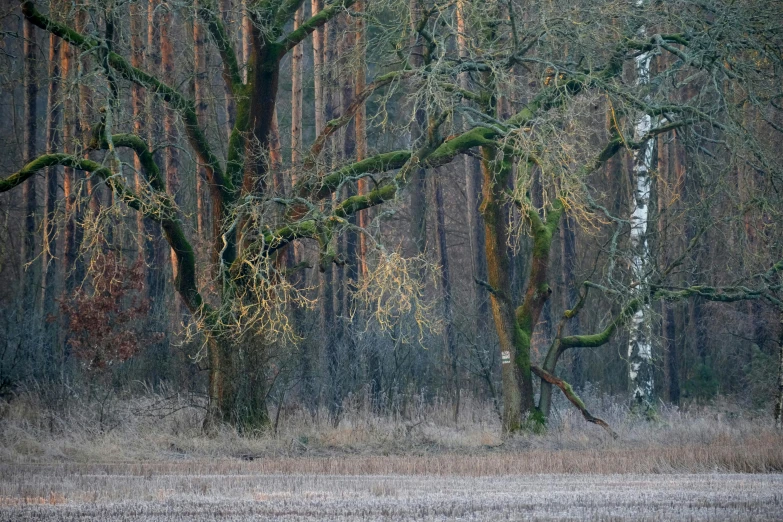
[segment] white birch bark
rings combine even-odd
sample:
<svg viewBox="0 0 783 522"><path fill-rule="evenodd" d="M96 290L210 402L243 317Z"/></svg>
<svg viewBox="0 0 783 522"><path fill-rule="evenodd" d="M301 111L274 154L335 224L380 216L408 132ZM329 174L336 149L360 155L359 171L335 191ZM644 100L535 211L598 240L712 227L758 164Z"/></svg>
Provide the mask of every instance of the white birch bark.
<svg viewBox="0 0 783 522"><path fill-rule="evenodd" d="M647 284L645 275L650 259L647 237L649 214L651 180L650 175L655 141L648 139L635 151L633 169L636 182L633 214L631 216L631 240L632 254L631 265L637 293L644 292ZM652 354L651 332L649 319L650 305L642 305L634 315L631 322L631 330L628 348L629 370L629 381L635 403L647 407L652 403L653 387ZM636 85L641 86L649 83L652 54L648 52L636 57ZM640 141L649 133L653 124L652 118L644 113L636 120L634 129L635 141ZM643 26L639 31L642 36L646 35L646 30ZM643 1L639 0L637 6L642 7Z"/></svg>

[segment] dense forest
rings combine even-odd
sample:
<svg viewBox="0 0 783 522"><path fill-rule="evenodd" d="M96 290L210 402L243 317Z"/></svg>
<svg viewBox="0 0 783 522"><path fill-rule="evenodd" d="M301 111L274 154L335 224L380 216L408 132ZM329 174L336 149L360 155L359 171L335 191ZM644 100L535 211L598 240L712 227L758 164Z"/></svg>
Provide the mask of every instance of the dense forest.
<svg viewBox="0 0 783 522"><path fill-rule="evenodd" d="M64 408L76 393L96 398L172 389L202 408L206 433L228 424L244 434L276 425L282 411L325 412L336 427L347 404L359 402L378 414L403 415L417 403L446 404L457 426L468 398L493 408L505 433L543 428L560 393L588 420L613 433L582 393L621 396L638 415L654 418L661 405L707 404L720 397L783 422L783 41L783 2L755 0L363 0L26 0L0 5L0 281L0 399L10 402L24 391L39 390L51 408Z"/></svg>

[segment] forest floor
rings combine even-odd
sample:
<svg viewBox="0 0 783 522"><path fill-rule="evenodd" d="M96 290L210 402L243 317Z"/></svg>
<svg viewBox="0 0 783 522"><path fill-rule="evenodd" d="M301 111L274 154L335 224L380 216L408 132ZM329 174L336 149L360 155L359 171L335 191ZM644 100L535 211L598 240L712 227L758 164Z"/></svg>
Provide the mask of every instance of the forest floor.
<svg viewBox="0 0 783 522"><path fill-rule="evenodd" d="M783 516L783 474L704 473L700 474L548 474L473 476L442 474L361 475L364 464L361 458L345 457L339 468L347 473L263 473L271 467L262 459L250 462L200 461L173 463L10 465L0 466L0 521L65 520L97 521L264 520L296 521L315 520L630 520L758 520L781 520ZM319 466L329 472L328 461L307 463L304 467ZM292 469L298 467L295 462L287 463ZM483 457L473 457L475 465Z"/></svg>

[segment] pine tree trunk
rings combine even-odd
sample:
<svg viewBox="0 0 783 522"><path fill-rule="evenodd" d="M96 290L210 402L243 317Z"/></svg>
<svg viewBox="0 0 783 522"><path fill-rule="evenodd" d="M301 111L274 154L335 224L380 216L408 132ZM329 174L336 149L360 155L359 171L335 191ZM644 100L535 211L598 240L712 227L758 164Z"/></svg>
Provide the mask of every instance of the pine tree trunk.
<svg viewBox="0 0 783 522"><path fill-rule="evenodd" d="M676 190L679 184L676 179L672 179L672 174L678 176L678 169L676 164L677 150L677 141L672 132L658 138L658 175L655 180L657 196L657 232L658 252L661 266L667 267L671 260L669 244L675 239L668 236L668 224L670 213L669 201L675 201L668 193L668 187L672 187ZM680 390L678 357L676 339L676 324L673 306L662 300L661 305L661 331L663 342L663 372L664 378L663 399L675 404L679 403Z"/></svg>
<svg viewBox="0 0 783 522"><path fill-rule="evenodd" d="M299 43L292 51L292 85L291 142L291 187L295 186L299 180L297 175L302 163L304 142L303 137L303 78L304 56L304 43ZM306 338L300 344L301 361L302 399L311 413L315 411L315 393L313 364L314 360L312 343ZM306 317L304 308L294 303L293 308L294 323L300 334ZM293 246L292 261L294 265L303 261L304 251L300 242L295 242ZM298 29L304 21L304 14L305 8L303 4L295 13L294 22L294 30ZM305 284L303 272L299 271L294 276L294 284L298 289L303 290Z"/></svg>
<svg viewBox="0 0 783 522"><path fill-rule="evenodd" d="M410 233L415 249L415 253L420 255L425 252L427 236L426 225L426 173L425 169L417 167L411 170L409 185L411 222L410 227ZM412 29L412 47L409 59L413 68L423 67L424 63L424 45L416 31L416 27L422 15L419 0L410 0L411 25ZM410 131L411 149L415 150L422 145L427 124L427 113L425 107L415 106L414 120L411 124Z"/></svg>
<svg viewBox="0 0 783 522"><path fill-rule="evenodd" d="M324 127L324 92L322 79L324 71L323 65L324 49L324 31L323 27L319 27L312 33L313 51L314 81L314 102L315 108L314 117L315 135L318 136ZM311 17L316 15L323 9L323 0L311 0Z"/></svg>
<svg viewBox="0 0 783 522"><path fill-rule="evenodd" d="M83 146L91 141L91 128L93 115L92 104L92 92L85 79L89 73L87 69L89 65L88 57L81 57L78 61L79 111L79 138ZM89 211L92 216L96 216L100 210L99 180L88 175L86 188L89 199ZM89 4L86 0L78 9L76 17L75 29L82 34L86 34L92 30L88 27L88 8Z"/></svg>
<svg viewBox="0 0 783 522"><path fill-rule="evenodd" d="M174 49L169 33L173 21L171 11L167 9L162 16L160 29L162 76L165 83L172 86L176 83ZM176 201L179 187L179 181L178 172L180 167L179 160L179 149L174 146L166 148L165 155L165 171L166 191ZM169 107L164 107L164 138L167 143L178 143L178 133L176 125L176 112ZM170 249L170 260L173 278L176 278L177 263L174 252Z"/></svg>
<svg viewBox="0 0 783 522"><path fill-rule="evenodd" d="M357 361L356 344L352 335L353 324L351 320L351 291L358 279L358 239L356 229L358 222L357 216L353 214L346 219L351 226L340 239L341 254L344 263L338 267L339 281L339 291L341 295L337 296L337 304L339 308L336 314L341 324L341 343L344 350L347 367L344 368L346 384L343 391L353 391L357 372ZM342 16L338 18L341 37L339 44L339 70L350 70L354 65L356 39L355 26L350 16ZM354 75L339 75L340 91L340 114L344 114L356 96ZM347 125L341 135L341 148L340 155L343 161L354 161L356 149L355 126ZM357 194L354 184L346 184L341 195L342 200Z"/></svg>
<svg viewBox="0 0 783 522"><path fill-rule="evenodd" d="M225 95L224 109L225 111L225 128L226 136L230 136L234 126L235 116L235 102L233 94L226 90ZM231 19L231 15L234 10L232 4L232 0L221 0L221 14L225 27L231 27L232 20ZM237 10L241 11L241 5Z"/></svg>
<svg viewBox="0 0 783 522"><path fill-rule="evenodd" d="M775 424L778 429L783 429L783 312L781 316L778 344L779 359L778 372L778 379L777 400L775 408Z"/></svg>
<svg viewBox="0 0 783 522"><path fill-rule="evenodd" d="M481 201L481 164L479 159L467 154L463 158L465 174L466 217L470 248L471 271L473 278L482 281L487 280L487 270L484 252L484 231L478 209ZM457 41L461 58L467 60L471 56L468 48L466 16L466 0L458 0L457 5ZM489 314L488 303L478 285L472 285L472 295L478 318L479 331L485 326ZM468 91L471 89L469 73L461 73L459 80L460 87ZM468 130L469 126L466 121L462 130Z"/></svg>
<svg viewBox="0 0 783 522"><path fill-rule="evenodd" d="M152 323L156 329L161 329L166 308L164 293L166 281L166 249L159 225L150 219L141 217L141 223L144 267L146 271L146 294L151 303ZM171 68L173 51L169 39L163 40L163 34L172 23L170 6L162 4L161 0L149 0L147 18L147 62L145 66L151 69L159 77L165 77L166 73L163 62L163 56L167 53ZM160 108L156 94L152 94L148 91L146 118L147 144L154 152L156 164L164 164L161 151L157 151L158 144L166 139L162 132L162 119L165 119L166 108ZM139 194L150 193L147 182L143 176L138 176Z"/></svg>
<svg viewBox="0 0 783 522"><path fill-rule="evenodd" d="M42 313L42 318L46 319L55 313L55 298L60 295L57 275L58 259L56 213L58 196L59 174L58 167L51 167L46 170L45 197L45 210L43 218L43 276L41 297ZM59 148L59 129L61 114L59 101L61 46L60 39L50 33L49 38L48 71L49 85L47 98L46 147L47 153L53 153ZM57 346L56 332L48 331L45 341L48 345L53 347ZM57 327L55 322L44 324L52 324L48 328L54 331Z"/></svg>
<svg viewBox="0 0 783 522"><path fill-rule="evenodd" d="M76 196L75 173L73 168L65 167L63 171L63 195L65 203L65 219L63 245L63 271L65 275L64 297L70 296L76 285L75 270L76 254L75 231L75 216ZM73 93L68 90L63 90L62 110L63 114L63 153L70 154L74 152L73 145L76 109L73 97ZM61 48L61 78L67 86L72 76L72 61L74 50L70 44L62 41Z"/></svg>
<svg viewBox="0 0 783 522"><path fill-rule="evenodd" d="M24 184L22 196L25 210L24 231L21 256L24 272L20 288L22 295L19 301L20 313L19 318L23 329L25 341L35 341L42 332L38 330L39 320L35 315L40 309L39 303L41 282L41 260L38 254L37 223L37 191L35 179ZM26 164L36 158L37 152L36 142L38 117L37 104L38 87L37 78L38 50L35 40L34 26L25 18L22 23L24 40L23 49L24 56L23 99L23 109L25 125L24 132L24 163ZM27 349L32 350L34 345L28 344Z"/></svg>
<svg viewBox="0 0 783 522"><path fill-rule="evenodd" d="M576 264L576 222L572 216L566 215L560 229L561 251L561 275L563 283L562 300L563 310L570 310L577 302L579 293L575 274ZM574 350L572 356L572 385L576 388L581 388L584 382L582 358L580 350ZM579 331L579 315L574 318L565 324L562 335L570 335Z"/></svg>
<svg viewBox="0 0 783 522"><path fill-rule="evenodd" d="M342 375L340 375L340 362L339 345L341 328L337 321L336 310L339 306L339 293L340 275L339 270L327 254L327 263L322 268L320 305L321 309L321 333L324 337L324 353L326 357L329 380L329 391L328 406L332 421L336 427L339 422L342 411ZM323 37L322 80L324 120L329 121L336 116L339 102L339 93L335 71L337 54L337 32L335 23L326 24ZM333 146L328 153L327 161L335 164L338 148ZM327 248L336 250L337 246L330 244ZM331 143L335 145L335 139Z"/></svg>
<svg viewBox="0 0 783 522"><path fill-rule="evenodd" d="M194 19L193 24L194 54L194 97L196 114L199 124L203 126L206 122L206 87L207 69L204 30L199 19ZM197 235L199 242L206 242L208 217L206 205L206 192L205 188L206 170L202 165L197 165L195 174L196 188L196 219Z"/></svg>
<svg viewBox="0 0 783 522"><path fill-rule="evenodd" d="M453 321L452 290L450 276L450 267L447 246L443 192L440 182L440 177L436 175L432 179L435 204L436 205L435 236L437 244L438 258L440 266L440 279L443 305L444 321L444 342L447 358L450 364L451 380L455 400L454 409L454 423L457 424L459 419L461 392L460 385L459 364L455 329Z"/></svg>
<svg viewBox="0 0 783 522"><path fill-rule="evenodd" d="M354 20L355 34L356 69L354 83L354 89L357 94L363 92L366 86L366 35L364 21L361 15ZM366 107L363 103L354 116L355 153L357 162L367 158L366 113ZM368 248L367 237L363 232L358 235L358 271L360 277L365 277L367 273L367 256ZM365 209L357 213L357 225L363 230L367 230L370 223L370 209ZM370 191L367 178L361 178L357 184L357 191L359 195L363 195ZM354 10L359 13L364 12L364 1L357 1L354 5Z"/></svg>

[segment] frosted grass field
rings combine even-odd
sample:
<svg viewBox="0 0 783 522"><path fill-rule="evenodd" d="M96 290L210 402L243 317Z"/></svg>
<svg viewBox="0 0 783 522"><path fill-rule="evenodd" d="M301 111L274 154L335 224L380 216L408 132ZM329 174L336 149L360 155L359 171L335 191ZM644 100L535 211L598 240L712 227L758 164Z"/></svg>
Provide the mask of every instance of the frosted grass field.
<svg viewBox="0 0 783 522"><path fill-rule="evenodd" d="M664 408L654 423L630 414L624 402L591 398L596 410L621 436L614 440L598 427L588 425L575 409L562 405L545 435L522 434L503 439L490 406L464 401L460 427L454 427L449 406L422 406L413 423L398 416L379 416L359 408L348 409L337 428L324 416L290 415L277 432L245 437L227 428L212 438L202 433L203 410L170 405L171 415L139 415L138 411L157 411L162 400L154 396L120 400L113 406L114 423L107 430L89 403L63 412L45 408L32 394L0 407L0 521L224 521L257 520L305 521L326 520L663 520L783 520L783 432L774 428L768 416L754 417L725 408L688 411Z"/></svg>
<svg viewBox="0 0 783 522"><path fill-rule="evenodd" d="M212 475L209 470L222 471L222 463L202 461L198 474L192 464L178 470L169 466L122 464L94 466L90 465L7 465L0 468L0 521L54 520L109 521L206 521L273 520L290 521L323 520L641 520L783 520L783 474L631 474L625 475L565 474L494 476L488 477L419 475L252 474L253 463Z"/></svg>

